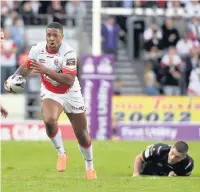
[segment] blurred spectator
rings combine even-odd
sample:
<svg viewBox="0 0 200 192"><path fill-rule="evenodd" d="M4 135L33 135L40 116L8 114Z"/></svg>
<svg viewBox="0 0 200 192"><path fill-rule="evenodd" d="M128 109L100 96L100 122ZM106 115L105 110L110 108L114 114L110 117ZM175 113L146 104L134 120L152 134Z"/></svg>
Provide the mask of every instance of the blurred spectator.
<svg viewBox="0 0 200 192"><path fill-rule="evenodd" d="M150 51L146 59L147 60L148 60L151 64L152 69L156 74L157 77L159 73L161 68L159 60L159 56L156 48L153 47Z"/></svg>
<svg viewBox="0 0 200 192"><path fill-rule="evenodd" d="M164 67L171 65L178 66L176 67L181 67L182 61L180 57L178 57L180 56L176 54L176 49L174 47L170 47L168 53L166 55L165 54L161 60L161 65Z"/></svg>
<svg viewBox="0 0 200 192"><path fill-rule="evenodd" d="M25 62L29 59L28 58L29 49L25 47L22 53L19 55L18 60L18 66L20 66L25 63L27 63Z"/></svg>
<svg viewBox="0 0 200 192"><path fill-rule="evenodd" d="M40 1L36 0L32 0L31 3L33 12L35 15L39 14L39 12L41 5Z"/></svg>
<svg viewBox="0 0 200 192"><path fill-rule="evenodd" d="M48 9L51 4L51 1L40 1L39 15L40 14L44 14L48 13Z"/></svg>
<svg viewBox="0 0 200 192"><path fill-rule="evenodd" d="M21 11L20 11L22 15L23 20L25 25L32 25L37 24L37 22L36 18L32 9L32 5L31 2L27 1L23 3Z"/></svg>
<svg viewBox="0 0 200 192"><path fill-rule="evenodd" d="M144 42L144 47L147 52L142 56L147 60L151 61L152 65L153 68L152 68L156 74L157 76L160 70L160 66L159 61L160 59L163 55L164 54L163 49L163 45L162 40L158 38L157 33L157 31L153 31L153 36L151 40Z"/></svg>
<svg viewBox="0 0 200 192"><path fill-rule="evenodd" d="M78 23L75 22L79 22L80 18L84 18L86 16L87 12L86 6L84 2L79 0L71 0L67 2L65 6L65 11L67 14L67 26L72 26L70 25L74 26Z"/></svg>
<svg viewBox="0 0 200 192"><path fill-rule="evenodd" d="M156 63L156 65L157 65L159 57L158 55L158 51L156 47L152 47L149 52L145 52L145 54L143 54L143 59L146 60L150 60L154 63ZM160 68L160 63L159 66Z"/></svg>
<svg viewBox="0 0 200 192"><path fill-rule="evenodd" d="M169 48L171 46L176 46L177 43L179 39L179 33L175 27L174 26L173 20L171 18L167 18L165 21L165 23L162 28L163 34L163 42L164 48Z"/></svg>
<svg viewBox="0 0 200 192"><path fill-rule="evenodd" d="M163 73L163 86L164 84L163 88L164 94L168 96L176 96L180 95L181 91L179 84L180 81L179 81L181 77L180 69L176 66L172 65L174 64L169 64L171 65L165 67Z"/></svg>
<svg viewBox="0 0 200 192"><path fill-rule="evenodd" d="M58 22L64 25L65 23L65 16L64 18L65 11L63 7L61 5L61 1L59 0L53 0L51 3L51 4L48 9L48 13L53 15L53 20L54 22Z"/></svg>
<svg viewBox="0 0 200 192"><path fill-rule="evenodd" d="M115 83L114 81L114 95L121 95L121 90L123 86L123 84L121 80L122 79L117 78L119 79L116 79Z"/></svg>
<svg viewBox="0 0 200 192"><path fill-rule="evenodd" d="M182 1L178 0L173 1L175 0L170 0L166 2L166 7L170 9L177 8L175 9L180 8L181 8L181 2Z"/></svg>
<svg viewBox="0 0 200 192"><path fill-rule="evenodd" d="M186 59L185 75L186 87L188 87L189 82L189 78L192 70L196 68L198 64L198 59L200 52L199 53L198 49L194 48L190 51L190 56L189 54L187 58Z"/></svg>
<svg viewBox="0 0 200 192"><path fill-rule="evenodd" d="M145 94L150 95L158 95L159 93L158 88L158 84L156 79L156 75L153 71L151 67L151 65L152 64L148 63L147 62L144 74L145 91Z"/></svg>
<svg viewBox="0 0 200 192"><path fill-rule="evenodd" d="M24 45L24 29L22 25L21 27L21 20L19 19L14 19L13 21L13 25L10 30L11 32L12 39L13 39L18 48L18 54L20 54Z"/></svg>
<svg viewBox="0 0 200 192"><path fill-rule="evenodd" d="M120 3L117 1L102 1L102 5L101 3L102 7L120 7Z"/></svg>
<svg viewBox="0 0 200 192"><path fill-rule="evenodd" d="M120 15L116 16L116 22L124 32L125 33L127 33L127 16L125 15ZM133 8L134 4L137 1L128 0L125 0L121 1L115 2L118 3L118 7L127 8ZM120 36L120 40L121 40L126 44L127 42L127 38L126 40L125 36ZM114 5L114 1L112 1L113 3ZM138 0L137 2L139 2Z"/></svg>
<svg viewBox="0 0 200 192"><path fill-rule="evenodd" d="M20 1L12 0L6 1L4 0L7 4L9 10L19 11L18 10Z"/></svg>
<svg viewBox="0 0 200 192"><path fill-rule="evenodd" d="M14 20L19 18L19 14L15 11L10 11L8 17L7 15L4 21L4 28L8 28L12 27L13 23L13 19ZM23 25L23 20L22 23Z"/></svg>
<svg viewBox="0 0 200 192"><path fill-rule="evenodd" d="M181 77L180 68L182 62L179 56L175 53L175 48L170 46L168 54L163 57L161 61L162 66L164 67L163 70L163 76L162 81L164 94L170 96L176 95L180 95L181 91L180 86L179 87Z"/></svg>
<svg viewBox="0 0 200 192"><path fill-rule="evenodd" d="M123 0L122 3L122 7L125 8L132 8L133 6L133 4L138 3L140 3L140 1L134 1L134 2L131 0Z"/></svg>
<svg viewBox="0 0 200 192"><path fill-rule="evenodd" d="M198 0L191 0L187 2L185 6L185 10L189 13L194 14L198 13L200 9L200 4Z"/></svg>
<svg viewBox="0 0 200 192"><path fill-rule="evenodd" d="M115 118L113 118L112 121L112 137L111 138L113 141L120 140L120 138L117 127L118 125L118 120Z"/></svg>
<svg viewBox="0 0 200 192"><path fill-rule="evenodd" d="M176 46L177 53L182 57L183 57L187 56L190 52L190 50L191 50L193 46L193 42L189 39L189 37L188 33L185 33L184 36L184 38L181 38L178 42Z"/></svg>
<svg viewBox="0 0 200 192"><path fill-rule="evenodd" d="M144 0L142 2L144 8L165 8L165 1L164 0L154 1L156 0L152 1Z"/></svg>
<svg viewBox="0 0 200 192"><path fill-rule="evenodd" d="M9 8L8 1L0 1L1 9L1 16L4 16L8 14L11 9Z"/></svg>
<svg viewBox="0 0 200 192"><path fill-rule="evenodd" d="M2 28L0 28L0 55L2 51L2 45L4 38L4 33Z"/></svg>
<svg viewBox="0 0 200 192"><path fill-rule="evenodd" d="M189 95L198 96L200 96L200 55L198 59L198 64L196 68L192 70L189 81L188 92Z"/></svg>
<svg viewBox="0 0 200 192"><path fill-rule="evenodd" d="M134 1L133 2L133 7L135 8L139 8L143 6L142 3L142 1L140 0L136 0Z"/></svg>
<svg viewBox="0 0 200 192"><path fill-rule="evenodd" d="M141 1L137 0L134 1L130 0L124 0L120 1L109 1L113 3L109 3L113 6L123 8L127 8L140 7L141 3ZM125 15L119 15L114 19L116 19L116 23L119 25L121 30L126 34L127 32L127 16ZM125 36L123 34L121 37L120 35L120 40L122 40L126 45L127 41L127 40Z"/></svg>
<svg viewBox="0 0 200 192"><path fill-rule="evenodd" d="M186 7L184 6L191 0L180 0L182 7Z"/></svg>
<svg viewBox="0 0 200 192"><path fill-rule="evenodd" d="M154 36L156 35L154 34L156 31L157 39L162 39L162 31L158 29L157 25L156 24L152 24L148 27L150 28L148 28L144 31L143 38L144 36L144 41L150 41L153 37Z"/></svg>
<svg viewBox="0 0 200 192"><path fill-rule="evenodd" d="M103 40L103 50L105 53L109 53L115 55L116 57L117 53L117 46L119 38L119 30L120 30L117 24L115 24L115 21L113 17L109 17L104 25L103 23L102 26L101 33Z"/></svg>
<svg viewBox="0 0 200 192"><path fill-rule="evenodd" d="M188 23L188 27L190 32L190 36L193 41L198 40L200 41L200 21L199 17L193 17L191 21Z"/></svg>
<svg viewBox="0 0 200 192"><path fill-rule="evenodd" d="M16 68L16 55L17 47L13 40L12 40L8 29L7 29L5 30L4 31L4 40L2 44L1 53L1 93L3 93L5 92L4 87L4 81L15 72Z"/></svg>
<svg viewBox="0 0 200 192"><path fill-rule="evenodd" d="M142 34L144 33L145 25L144 20L142 19L137 18L139 19L135 20L133 26L134 26L133 29L133 35L134 33L133 39L134 37L133 42L134 42L133 47L134 51L133 55L134 53L134 58L139 58L142 47L141 48ZM129 39L126 40L129 41Z"/></svg>
<svg viewBox="0 0 200 192"><path fill-rule="evenodd" d="M144 48L149 52L153 46L154 47L158 50L158 51L163 49L163 47L162 40L158 38L157 31L158 30L153 30L152 38L144 43Z"/></svg>

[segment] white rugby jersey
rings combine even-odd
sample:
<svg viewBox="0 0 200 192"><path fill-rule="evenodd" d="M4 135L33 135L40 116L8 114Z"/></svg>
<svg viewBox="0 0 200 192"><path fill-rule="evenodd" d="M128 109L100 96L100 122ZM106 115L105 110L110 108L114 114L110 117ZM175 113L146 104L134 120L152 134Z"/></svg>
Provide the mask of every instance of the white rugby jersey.
<svg viewBox="0 0 200 192"><path fill-rule="evenodd" d="M188 93L191 93L189 92L196 94L194 95L200 96L200 68L197 68L193 69L190 75L190 79L188 89Z"/></svg>
<svg viewBox="0 0 200 192"><path fill-rule="evenodd" d="M63 41L60 47L58 52L48 52L50 51L46 49L46 41L42 42L32 46L29 52L29 56L27 57L31 60L34 60L39 63L44 65L47 68L51 70L55 71L59 73L73 74L76 75L77 73L77 62L76 53L74 49L65 42ZM50 91L58 94L62 94L66 93L69 89L72 90L80 90L80 85L77 77L75 77L75 79L74 83L71 87L61 84L60 84L46 75L45 74L41 74L42 83L45 88ZM30 62L27 62L27 66L30 67Z"/></svg>
<svg viewBox="0 0 200 192"><path fill-rule="evenodd" d="M176 66L180 67L182 63L182 61L180 57L176 54L173 56L173 61L172 61L174 66ZM161 60L161 65L165 67L165 66L169 66L170 62L170 59L168 54L166 54L166 56L165 54Z"/></svg>

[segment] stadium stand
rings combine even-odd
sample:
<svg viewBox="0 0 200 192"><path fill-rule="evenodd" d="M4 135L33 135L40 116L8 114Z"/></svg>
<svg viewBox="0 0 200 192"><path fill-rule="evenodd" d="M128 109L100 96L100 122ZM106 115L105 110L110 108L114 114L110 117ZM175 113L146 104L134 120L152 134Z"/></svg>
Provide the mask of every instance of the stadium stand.
<svg viewBox="0 0 200 192"><path fill-rule="evenodd" d="M190 73L194 71L199 64L200 44L200 35L199 2L191 1L182 1L178 2L168 1L103 1L101 6L108 8L122 8L133 11L133 14L126 15L112 14L112 18L107 14L102 14L102 43L107 43L107 47L111 45L116 44L114 52L115 57L116 93L124 95L140 95L144 94L151 95L181 95L194 94L195 90L189 88L191 82ZM44 34L40 32L45 30L45 25L52 21L57 21L61 23L65 26L65 39L77 50L80 61L83 55L91 52L92 22L92 1L60 1L55 1L16 1L1 1L1 24L7 37L3 46L3 52L1 58L1 67L2 71L1 80L2 84L9 75L16 68L26 59L29 47L35 43L44 39ZM35 85L39 85L39 78L36 76L29 79L27 93L27 107L30 107L29 111L37 111L39 103L35 98L39 98ZM8 68L6 59L14 59ZM106 50L104 45L102 52L110 53L110 49ZM27 118L37 118L33 115L28 115ZM5 93L1 84L1 93ZM130 30L129 22L134 27ZM113 30L112 23L117 30ZM171 12L177 13L177 15L171 14ZM11 46L13 51L10 55ZM158 14L162 12L165 16ZM154 10L157 14L153 15Z"/></svg>

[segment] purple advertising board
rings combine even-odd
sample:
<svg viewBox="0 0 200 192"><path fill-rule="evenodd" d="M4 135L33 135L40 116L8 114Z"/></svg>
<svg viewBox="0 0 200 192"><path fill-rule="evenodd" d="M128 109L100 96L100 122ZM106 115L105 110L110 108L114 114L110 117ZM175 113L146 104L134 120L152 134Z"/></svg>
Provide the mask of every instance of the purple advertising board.
<svg viewBox="0 0 200 192"><path fill-rule="evenodd" d="M164 123L156 124L135 124L119 122L118 127L119 135L122 140L135 140L139 141L152 140L156 140L161 141L166 140L170 141L171 140L200 140L200 124L168 124Z"/></svg>
<svg viewBox="0 0 200 192"><path fill-rule="evenodd" d="M81 83L83 96L85 100L86 112L88 123L89 132L92 138L103 140L110 138L111 134L111 116L113 85L114 73L113 75L114 57L111 55L105 55L97 56L89 55L84 57L83 56L82 68Z"/></svg>

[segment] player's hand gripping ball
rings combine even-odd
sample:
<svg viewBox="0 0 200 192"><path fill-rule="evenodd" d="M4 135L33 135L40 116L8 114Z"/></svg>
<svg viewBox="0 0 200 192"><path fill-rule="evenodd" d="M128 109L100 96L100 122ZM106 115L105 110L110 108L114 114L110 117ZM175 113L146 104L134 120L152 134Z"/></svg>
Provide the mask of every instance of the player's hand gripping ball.
<svg viewBox="0 0 200 192"><path fill-rule="evenodd" d="M20 93L24 90L26 82L25 78L23 76L19 75L13 75L11 76L5 81L4 86L7 91L11 93Z"/></svg>

